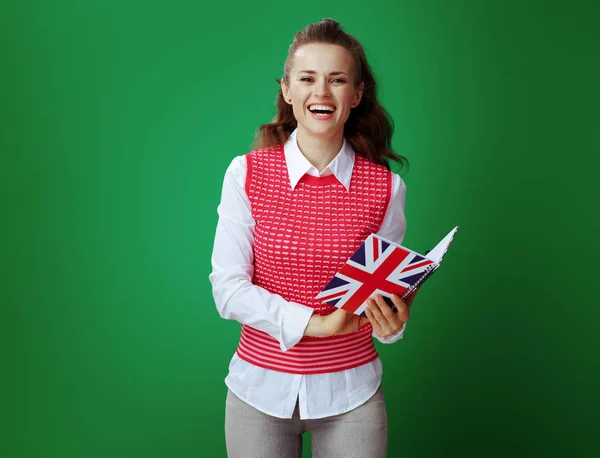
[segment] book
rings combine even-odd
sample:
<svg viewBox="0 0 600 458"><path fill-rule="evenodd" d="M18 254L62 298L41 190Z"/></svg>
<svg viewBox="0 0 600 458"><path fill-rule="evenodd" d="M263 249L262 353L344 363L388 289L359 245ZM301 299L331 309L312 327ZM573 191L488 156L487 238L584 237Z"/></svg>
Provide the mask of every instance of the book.
<svg viewBox="0 0 600 458"><path fill-rule="evenodd" d="M375 234L371 234L348 260L331 280L316 297L326 303L364 317L368 299L378 292L390 306L395 310L395 306L391 300L391 294L397 294L404 301L417 291L423 284L439 267L458 229L457 225L431 250L424 255L410 249L387 240Z"/></svg>

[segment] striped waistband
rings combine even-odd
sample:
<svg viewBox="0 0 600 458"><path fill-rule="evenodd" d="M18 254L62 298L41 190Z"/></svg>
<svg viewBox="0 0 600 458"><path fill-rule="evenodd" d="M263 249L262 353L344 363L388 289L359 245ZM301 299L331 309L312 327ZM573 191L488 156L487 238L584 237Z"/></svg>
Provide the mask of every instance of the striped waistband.
<svg viewBox="0 0 600 458"><path fill-rule="evenodd" d="M268 334L246 325L242 325L242 330L237 352L239 357L248 362L264 368L288 373L301 374L314 374L334 372L350 369L373 361L378 357L372 338L372 327L368 323L353 333L323 338L309 337L304 337L288 351L281 351L279 342Z"/></svg>

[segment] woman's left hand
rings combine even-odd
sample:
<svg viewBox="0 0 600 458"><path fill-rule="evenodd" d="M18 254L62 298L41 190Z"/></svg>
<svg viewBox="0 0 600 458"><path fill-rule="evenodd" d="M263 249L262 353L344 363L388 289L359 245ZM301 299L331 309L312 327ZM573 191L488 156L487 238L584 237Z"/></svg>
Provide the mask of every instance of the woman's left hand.
<svg viewBox="0 0 600 458"><path fill-rule="evenodd" d="M368 307L365 309L365 313L376 334L381 337L386 337L391 335L398 331L405 323L409 318L411 305L418 290L408 298L406 302L402 301L398 295L392 293L391 299L397 309L395 313L379 293L372 298L368 298L367 303Z"/></svg>

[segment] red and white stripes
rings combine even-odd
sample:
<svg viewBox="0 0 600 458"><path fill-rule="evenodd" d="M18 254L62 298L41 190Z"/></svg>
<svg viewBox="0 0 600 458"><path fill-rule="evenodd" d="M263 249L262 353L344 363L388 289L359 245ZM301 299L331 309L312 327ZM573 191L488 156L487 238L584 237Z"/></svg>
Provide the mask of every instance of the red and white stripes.
<svg viewBox="0 0 600 458"><path fill-rule="evenodd" d="M278 341L267 334L243 324L240 342L237 351L238 357L264 368L299 374L313 374L334 372L349 369L375 360L378 356L373 343L371 326L364 326L354 333L326 338L315 338L305 337L297 344L286 352L281 352Z"/></svg>

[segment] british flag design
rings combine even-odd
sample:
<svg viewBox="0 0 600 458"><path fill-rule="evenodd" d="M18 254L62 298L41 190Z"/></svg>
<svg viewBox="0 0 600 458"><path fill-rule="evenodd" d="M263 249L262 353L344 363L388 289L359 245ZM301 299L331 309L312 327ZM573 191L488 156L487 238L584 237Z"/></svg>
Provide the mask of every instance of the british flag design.
<svg viewBox="0 0 600 458"><path fill-rule="evenodd" d="M389 298L393 294L402 295L414 285L418 285L438 267L437 263L419 254L381 238L372 233L340 270L316 297L326 303L341 308L358 315L365 316L364 311L367 307L367 299L377 292L385 298ZM390 305L392 300L387 300Z"/></svg>

